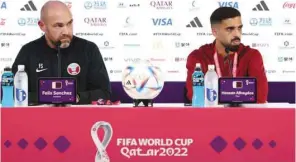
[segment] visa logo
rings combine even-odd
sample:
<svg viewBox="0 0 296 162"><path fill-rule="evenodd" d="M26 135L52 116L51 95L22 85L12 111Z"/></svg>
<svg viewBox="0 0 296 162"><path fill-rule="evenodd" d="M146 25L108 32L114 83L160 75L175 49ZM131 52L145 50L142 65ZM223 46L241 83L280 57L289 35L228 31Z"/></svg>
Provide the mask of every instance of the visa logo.
<svg viewBox="0 0 296 162"><path fill-rule="evenodd" d="M238 9L239 7L238 6L238 2L218 2L220 7L232 7Z"/></svg>
<svg viewBox="0 0 296 162"><path fill-rule="evenodd" d="M154 19L156 18L152 18L152 19L154 26L165 26L172 25L172 20L170 17L169 19L165 18L160 19L158 18Z"/></svg>

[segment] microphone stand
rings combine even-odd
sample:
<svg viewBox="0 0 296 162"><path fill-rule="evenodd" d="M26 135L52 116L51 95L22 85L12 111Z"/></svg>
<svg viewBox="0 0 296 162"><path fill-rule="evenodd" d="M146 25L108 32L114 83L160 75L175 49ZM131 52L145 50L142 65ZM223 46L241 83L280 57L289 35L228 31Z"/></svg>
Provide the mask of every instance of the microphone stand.
<svg viewBox="0 0 296 162"><path fill-rule="evenodd" d="M231 77L233 77L232 70L232 63L230 62L229 55L230 50L227 46L225 49L227 62L228 64L229 72L231 73Z"/></svg>
<svg viewBox="0 0 296 162"><path fill-rule="evenodd" d="M227 62L228 62L229 71L231 74L231 78L233 78L232 67L233 69L233 64L234 63L230 62L229 53L231 51L229 47L226 47L225 49ZM226 105L228 106L226 107L242 107L242 104L240 103L231 103Z"/></svg>
<svg viewBox="0 0 296 162"><path fill-rule="evenodd" d="M61 72L62 71L61 68L61 52L60 45L61 47L61 42L60 40L57 44L57 48L58 54L57 52L58 66L58 78L61 78L62 77ZM66 107L66 104L54 104L55 107Z"/></svg>
<svg viewBox="0 0 296 162"><path fill-rule="evenodd" d="M57 52L58 64L58 78L62 77L61 76L61 56L60 47L61 43L60 42L57 44L57 48L58 54Z"/></svg>

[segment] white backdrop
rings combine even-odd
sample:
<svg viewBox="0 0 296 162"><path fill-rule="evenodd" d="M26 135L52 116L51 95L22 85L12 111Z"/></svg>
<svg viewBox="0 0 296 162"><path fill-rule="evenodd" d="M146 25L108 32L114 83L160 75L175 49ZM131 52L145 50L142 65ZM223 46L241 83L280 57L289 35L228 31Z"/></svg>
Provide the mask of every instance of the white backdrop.
<svg viewBox="0 0 296 162"><path fill-rule="evenodd" d="M219 6L231 6L237 8L241 11L243 23L243 32L242 41L243 43L259 50L263 56L267 75L269 81L295 81L296 27L296 1L276 0L267 0L263 1L257 0L222 1L212 0L174 0L170 1L144 0L115 0L95 1L73 0L71 1L64 1L72 11L74 20L74 35L87 39L96 43L99 47L107 67L111 81L121 81L121 71L127 64L142 58L149 59L153 63L160 66L164 73L166 81L185 81L186 77L186 60L189 53L200 46L206 43L211 43L214 39L210 32L210 23L209 18L212 12ZM31 4L28 0L0 0L0 67L1 71L7 65L11 66L22 45L40 37L42 33L37 24L42 6L47 0L33 0ZM192 20L196 27L188 27Z"/></svg>

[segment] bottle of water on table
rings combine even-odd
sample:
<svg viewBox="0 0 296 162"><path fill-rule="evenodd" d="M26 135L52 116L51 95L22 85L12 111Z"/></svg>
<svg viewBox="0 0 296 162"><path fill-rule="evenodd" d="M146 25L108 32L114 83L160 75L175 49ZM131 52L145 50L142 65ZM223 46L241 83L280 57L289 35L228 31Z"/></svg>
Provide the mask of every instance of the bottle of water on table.
<svg viewBox="0 0 296 162"><path fill-rule="evenodd" d="M202 72L201 65L200 63L196 63L196 67L194 73L192 75L193 94L192 99L192 107L204 107L205 96L204 93L204 73Z"/></svg>
<svg viewBox="0 0 296 162"><path fill-rule="evenodd" d="M25 66L23 65L18 65L18 70L16 74L15 73L14 82L15 91L14 95L15 103L15 107L24 107L28 106L28 77L26 72L25 71Z"/></svg>
<svg viewBox="0 0 296 162"><path fill-rule="evenodd" d="M0 106L2 102L2 79L1 79L0 80ZM3 73L1 69L0 74L1 78L2 78L2 75Z"/></svg>
<svg viewBox="0 0 296 162"><path fill-rule="evenodd" d="M215 66L213 65L208 65L208 70L205 75L205 106L208 107L215 106L213 107L218 106L218 76L215 70Z"/></svg>
<svg viewBox="0 0 296 162"><path fill-rule="evenodd" d="M13 93L14 89L13 84L14 77L12 71L10 67L5 67L1 78L2 92L2 107L14 107L14 98Z"/></svg>

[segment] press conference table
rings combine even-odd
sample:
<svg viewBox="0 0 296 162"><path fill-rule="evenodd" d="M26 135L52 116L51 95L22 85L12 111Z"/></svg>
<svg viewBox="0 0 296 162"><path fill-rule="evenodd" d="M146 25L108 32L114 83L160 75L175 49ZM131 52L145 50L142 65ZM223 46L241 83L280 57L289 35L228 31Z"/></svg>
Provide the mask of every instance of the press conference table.
<svg viewBox="0 0 296 162"><path fill-rule="evenodd" d="M280 104L248 105L238 108L199 108L185 107L181 104L155 104L153 108L147 107L135 108L130 105L103 106L83 105L67 107L50 107L44 106L20 108L1 108L1 162L103 162L99 155L107 154L110 162L197 162L295 162L295 104ZM102 123L103 128L99 127Z"/></svg>

